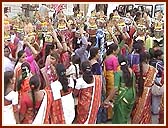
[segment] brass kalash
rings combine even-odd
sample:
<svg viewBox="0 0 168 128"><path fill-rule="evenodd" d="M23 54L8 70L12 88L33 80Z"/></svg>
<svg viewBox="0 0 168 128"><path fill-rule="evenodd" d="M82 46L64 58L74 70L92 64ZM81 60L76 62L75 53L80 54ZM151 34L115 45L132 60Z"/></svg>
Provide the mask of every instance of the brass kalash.
<svg viewBox="0 0 168 128"><path fill-rule="evenodd" d="M63 13L59 13L58 16L58 22L56 30L58 34L59 35L64 34L64 36L66 37L66 41L69 37L68 36L69 29L66 22L66 17Z"/></svg>
<svg viewBox="0 0 168 128"><path fill-rule="evenodd" d="M88 25L87 32L89 35L89 37L96 37L96 32L98 28L96 21L96 16L92 15L89 19L89 24Z"/></svg>
<svg viewBox="0 0 168 128"><path fill-rule="evenodd" d="M138 41L136 40L141 40L145 41L146 37L145 38L146 35L145 34L147 30L146 25L145 27L146 23L146 22L144 18L141 18L141 19L137 21L137 28L136 26L137 32L137 38L134 40Z"/></svg>
<svg viewBox="0 0 168 128"><path fill-rule="evenodd" d="M161 47L163 47L164 43L163 45L164 40L163 42L164 37L163 32L164 32L163 25L164 24L160 21L156 20L154 24L154 35L153 40L158 42L158 45Z"/></svg>

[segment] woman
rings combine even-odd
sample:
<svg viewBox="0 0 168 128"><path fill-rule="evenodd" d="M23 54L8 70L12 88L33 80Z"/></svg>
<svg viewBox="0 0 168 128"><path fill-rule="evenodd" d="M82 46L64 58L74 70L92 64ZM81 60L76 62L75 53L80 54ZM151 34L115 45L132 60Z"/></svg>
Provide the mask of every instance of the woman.
<svg viewBox="0 0 168 128"><path fill-rule="evenodd" d="M39 124L43 123L43 121L41 122L39 121L41 117L37 115L41 112L42 107L41 109L42 104L43 105L46 105L47 104L47 100L46 102L44 95L46 94L44 92L39 90L40 84L39 78L38 75L35 75L31 77L29 83L31 89L23 94L21 99L20 110L20 122L23 124ZM43 109L43 112L45 112L45 109Z"/></svg>
<svg viewBox="0 0 168 128"><path fill-rule="evenodd" d="M119 51L118 45L114 43L112 44L111 44L107 50L107 54L106 52L107 55L104 62L104 74L106 81L106 96L108 96L109 95L111 90L114 89L114 73L119 69L119 65L117 55ZM112 117L112 108L108 108L108 119L111 119Z"/></svg>
<svg viewBox="0 0 168 128"><path fill-rule="evenodd" d="M100 106L101 100L101 86L102 84L100 76L94 76L91 70L91 66L89 61L84 61L83 63L82 61L81 67L82 73L82 77L78 79L77 80L75 88L76 89L74 93L78 97L77 112L76 119L75 123L78 124L92 124L96 123L96 121L98 110Z"/></svg>
<svg viewBox="0 0 168 128"><path fill-rule="evenodd" d="M31 78L32 74L30 70L30 66L29 63L25 62L21 65L21 77L17 82L16 90L18 91L19 95L19 99L21 99L23 94L23 93L27 92L31 90L29 84L30 76Z"/></svg>
<svg viewBox="0 0 168 128"><path fill-rule="evenodd" d="M39 46L33 37L27 37L29 38L25 38L24 41L24 45L23 50L25 51L27 58L26 57L27 62L29 62L31 69L32 74L38 74L40 78L41 84L41 88L42 90L45 86L46 85L42 74L40 69L35 59L37 56L39 52Z"/></svg>
<svg viewBox="0 0 168 128"><path fill-rule="evenodd" d="M98 61L100 58L99 52L99 48L94 47L90 49L90 56L89 58L92 68L91 68L93 75L102 75L102 69ZM97 117L97 121L96 122L97 124L101 123L105 123L107 119L107 112L106 108L105 108L101 106L100 106ZM102 103L105 99L105 85L106 84L102 83L102 93L101 91L102 95L101 97L101 101ZM104 76L101 77L104 78Z"/></svg>
<svg viewBox="0 0 168 128"><path fill-rule="evenodd" d="M4 49L4 71L13 71L14 69L15 62L16 60L12 57L10 57L11 51L9 47L7 46L5 46Z"/></svg>
<svg viewBox="0 0 168 128"><path fill-rule="evenodd" d="M73 79L68 79L66 76L66 70L64 65L62 64L57 64L56 67L55 67L58 79L55 82L51 83L50 89L51 89L53 100L50 107L51 107L50 112L51 123L54 124L72 124L73 121L75 116L75 108L74 101L72 93L74 87L74 83Z"/></svg>
<svg viewBox="0 0 168 128"><path fill-rule="evenodd" d="M4 72L4 102L3 117L3 122L5 125L8 124L18 124L20 123L19 120L18 103L18 93L14 91L14 85L15 81L14 76L14 72L12 71L8 71Z"/></svg>
<svg viewBox="0 0 168 128"><path fill-rule="evenodd" d="M17 56L17 60L14 67L14 73L16 80L16 82L20 80L21 78L21 73L22 75L21 68L22 63L26 62L26 57L27 57L25 52L23 51L25 50L22 50L18 52ZM16 83L15 86L15 91L17 87L16 88Z"/></svg>
<svg viewBox="0 0 168 128"><path fill-rule="evenodd" d="M45 65L46 60L47 56L51 54L52 52L53 50L54 52L55 46L53 43L48 43L50 44L45 44L45 46L43 46L43 47L38 55L35 60L36 60L37 63L40 68L40 69L44 67Z"/></svg>
<svg viewBox="0 0 168 128"><path fill-rule="evenodd" d="M89 59L92 67L92 71L94 75L101 75L101 68L99 62L98 64L98 60L100 57L99 52L99 48L95 47L94 47L90 49L90 55Z"/></svg>
<svg viewBox="0 0 168 128"><path fill-rule="evenodd" d="M157 69L158 71L157 75L156 76L154 85L152 87L152 113L157 115L158 113L159 115L159 108L161 99L164 89L163 84L161 84L162 75L164 71L163 53L162 51L158 49L159 50L154 51L154 58L150 61L150 65L151 65Z"/></svg>
<svg viewBox="0 0 168 128"><path fill-rule="evenodd" d="M133 52L132 53L128 55L128 61L129 65L132 69L136 68L139 63L139 55L142 51L143 45L142 46L142 42L143 41L139 40L133 44Z"/></svg>
<svg viewBox="0 0 168 128"><path fill-rule="evenodd" d="M119 94L117 96L114 102L114 107L113 109L114 113L112 119L112 124L127 124L130 120L131 119L130 117L134 104L136 96L135 87L135 76L132 70L128 67L128 63L126 59L122 55L120 59L119 58L119 63L121 67L121 70L117 71L114 76L114 85L116 89L117 89ZM111 93L105 101L107 103L109 103L110 97L111 99L112 94Z"/></svg>
<svg viewBox="0 0 168 128"><path fill-rule="evenodd" d="M46 84L47 86L51 84L53 82L57 80L57 75L56 74L55 67L59 60L59 56L57 52L53 51L55 52L53 52L49 55L47 57L45 67L41 69L43 75L45 79Z"/></svg>
<svg viewBox="0 0 168 128"><path fill-rule="evenodd" d="M80 59L80 57L76 54L72 55L71 56L71 64L66 70L66 74L69 78L70 77L74 79L78 79L80 76L80 70L79 72L80 68L81 67L79 67L81 62Z"/></svg>
<svg viewBox="0 0 168 128"><path fill-rule="evenodd" d="M149 54L145 52L144 52L140 54L140 60L139 69L136 71L135 72L137 80L138 86L138 90L136 102L135 106L133 110L132 117L132 124L151 124L151 88L154 82L154 80L156 76L157 70L152 66L151 66L148 64L149 60Z"/></svg>

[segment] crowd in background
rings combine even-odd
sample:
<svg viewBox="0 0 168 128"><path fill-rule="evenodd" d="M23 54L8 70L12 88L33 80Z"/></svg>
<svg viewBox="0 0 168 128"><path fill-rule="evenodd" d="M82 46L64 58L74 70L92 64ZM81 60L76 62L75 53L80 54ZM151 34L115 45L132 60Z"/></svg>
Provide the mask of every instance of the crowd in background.
<svg viewBox="0 0 168 128"><path fill-rule="evenodd" d="M10 19L7 14L4 14L4 42L3 47L4 51L3 58L4 84L4 93L3 124L102 124L112 119L112 124L152 124L152 114L160 115L158 119L160 124L164 124L164 92L165 88L164 81L164 48L165 44L164 35L164 14L160 11L155 12L155 17L150 17L148 10L138 11L134 12L128 11L123 18L116 8L109 16L108 19L103 10L97 11L93 9L90 17L86 17L79 9L74 9L74 16L66 16L63 12L61 5L50 18L47 10L39 11L35 11L33 19L19 15L16 19Z"/></svg>

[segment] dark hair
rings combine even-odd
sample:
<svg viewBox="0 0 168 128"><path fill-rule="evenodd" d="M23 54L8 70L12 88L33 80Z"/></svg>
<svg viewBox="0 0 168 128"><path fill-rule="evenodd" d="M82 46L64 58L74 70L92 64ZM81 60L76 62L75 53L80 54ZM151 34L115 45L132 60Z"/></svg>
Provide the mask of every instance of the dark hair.
<svg viewBox="0 0 168 128"><path fill-rule="evenodd" d="M46 61L46 57L51 53L49 52L55 48L53 43L49 43L51 44L47 44L45 47L45 54L44 63Z"/></svg>
<svg viewBox="0 0 168 128"><path fill-rule="evenodd" d="M132 85L131 81L132 83L131 74L128 67L128 63L127 59L123 56L120 56L118 60L121 67L121 69L123 73L123 77L125 84L127 87L131 87Z"/></svg>
<svg viewBox="0 0 168 128"><path fill-rule="evenodd" d="M78 55L75 53L71 58L72 63L75 64L79 64L80 66L81 62L79 55Z"/></svg>
<svg viewBox="0 0 168 128"><path fill-rule="evenodd" d="M17 55L17 60L14 67L16 66L20 58L22 57L25 52L24 50L20 50Z"/></svg>
<svg viewBox="0 0 168 128"><path fill-rule="evenodd" d="M143 41L142 40L139 40L135 41L133 45L133 49L134 49L136 53L141 53L143 48Z"/></svg>
<svg viewBox="0 0 168 128"><path fill-rule="evenodd" d="M136 15L134 19L135 22L138 21L142 13L139 11L137 11L135 15Z"/></svg>
<svg viewBox="0 0 168 128"><path fill-rule="evenodd" d="M89 61L84 61L83 63L82 61L81 68L83 72L83 77L84 81L88 84L92 83L93 79L93 74L91 70L91 65Z"/></svg>
<svg viewBox="0 0 168 128"><path fill-rule="evenodd" d="M90 55L89 60L94 59L92 58L96 57L97 53L98 55L99 50L100 49L96 47L92 47L90 50Z"/></svg>
<svg viewBox="0 0 168 128"><path fill-rule="evenodd" d="M106 54L109 55L112 53L114 52L112 51L116 51L118 49L118 45L115 43L113 43L107 47L107 51Z"/></svg>
<svg viewBox="0 0 168 128"><path fill-rule="evenodd" d="M143 63L142 65L143 62L147 63L148 62L150 57L149 53L145 52L141 52L143 53L140 53L140 65L139 63L140 71L140 75L138 79L138 96L141 97L144 89L144 85L143 72Z"/></svg>
<svg viewBox="0 0 168 128"><path fill-rule="evenodd" d="M34 91L38 89L40 85L40 80L38 75L35 75L31 77L29 83L31 89L33 104L33 112L35 115L36 111L35 106L36 102L35 95Z"/></svg>
<svg viewBox="0 0 168 128"><path fill-rule="evenodd" d="M28 68L30 74L30 72L31 68L29 63L28 62L24 62L23 64L22 62L21 68L23 72L23 68L26 67Z"/></svg>
<svg viewBox="0 0 168 128"><path fill-rule="evenodd" d="M14 72L12 71L7 71L5 72L4 73L4 97L6 95L6 91L8 87L9 83L10 85L10 80L13 78L14 74Z"/></svg>
<svg viewBox="0 0 168 128"><path fill-rule="evenodd" d="M66 76L66 70L64 65L62 64L57 64L56 66L56 70L58 77L58 79L61 84L63 88L63 91L66 92L68 91L68 78Z"/></svg>
<svg viewBox="0 0 168 128"><path fill-rule="evenodd" d="M9 46L5 46L4 49L4 53L6 48L7 49L9 50L8 56L11 52L10 47ZM6 56L5 53L4 56Z"/></svg>
<svg viewBox="0 0 168 128"><path fill-rule="evenodd" d="M28 62L24 62L21 66L22 72L22 77L17 83L17 90L19 91L21 88L22 83L25 78L26 78L28 74L29 72L30 74L30 64ZM23 67L27 67L29 71L28 73L27 71L27 70ZM24 75L23 73L24 71Z"/></svg>
<svg viewBox="0 0 168 128"><path fill-rule="evenodd" d="M114 14L112 13L110 13L109 16L109 20L111 20L113 18Z"/></svg>
<svg viewBox="0 0 168 128"><path fill-rule="evenodd" d="M10 51L11 51L9 46L5 46L4 49L6 49L6 48Z"/></svg>
<svg viewBox="0 0 168 128"><path fill-rule="evenodd" d="M155 52L154 50L154 58L157 58L161 56L162 54L163 56L163 51L159 49L158 48Z"/></svg>
<svg viewBox="0 0 168 128"><path fill-rule="evenodd" d="M55 50L52 54L51 52L51 56L55 58L57 61L59 59L59 55Z"/></svg>

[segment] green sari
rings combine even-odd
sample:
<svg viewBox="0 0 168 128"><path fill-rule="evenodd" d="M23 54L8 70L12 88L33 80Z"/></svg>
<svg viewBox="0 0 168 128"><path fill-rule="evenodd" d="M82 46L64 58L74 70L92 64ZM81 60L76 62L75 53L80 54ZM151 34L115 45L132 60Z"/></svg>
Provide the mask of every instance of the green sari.
<svg viewBox="0 0 168 128"><path fill-rule="evenodd" d="M114 114L112 118L112 124L127 124L130 120L131 118L130 117L134 104L136 96L135 91L135 76L133 73L131 79L132 79L133 85L132 87L126 87L124 81L123 77L122 76L122 72L121 70L117 72L114 75L114 84L115 88L118 88L119 92L119 93L115 100L114 105L114 109L113 107Z"/></svg>

